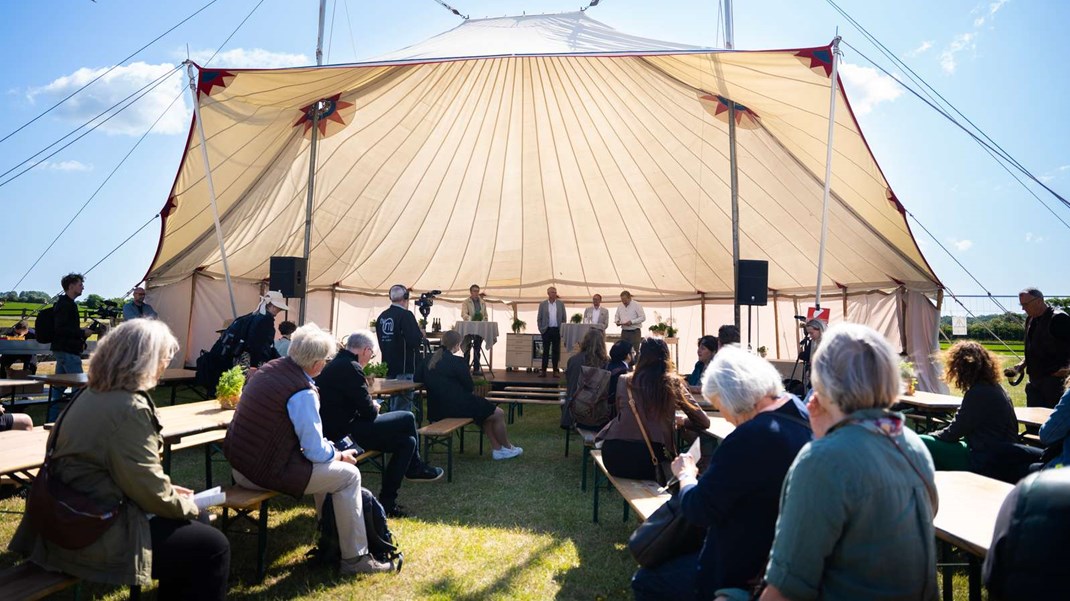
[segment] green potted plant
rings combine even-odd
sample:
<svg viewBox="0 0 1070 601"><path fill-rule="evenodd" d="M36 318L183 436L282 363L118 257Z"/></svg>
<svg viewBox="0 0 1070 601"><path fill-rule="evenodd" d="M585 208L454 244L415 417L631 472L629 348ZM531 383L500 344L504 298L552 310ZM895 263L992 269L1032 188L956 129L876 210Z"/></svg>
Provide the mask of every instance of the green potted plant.
<svg viewBox="0 0 1070 601"><path fill-rule="evenodd" d="M474 322L479 322L484 321L484 314L480 311L476 311L471 315L470 320Z"/></svg>
<svg viewBox="0 0 1070 601"><path fill-rule="evenodd" d="M518 318L514 318L511 325L511 328L514 334L519 334L524 331L526 327L526 323Z"/></svg>
<svg viewBox="0 0 1070 601"><path fill-rule="evenodd" d="M582 314L578 313L576 313L572 315L570 319L570 323L577 324L578 324L582 323L583 318Z"/></svg>
<svg viewBox="0 0 1070 601"><path fill-rule="evenodd" d="M217 384L216 389L217 400L222 409L235 409L239 399L246 380L245 374L243 372L241 366L235 366L230 369L222 373Z"/></svg>
<svg viewBox="0 0 1070 601"><path fill-rule="evenodd" d="M648 327L648 330L655 336L661 337L665 335L668 327L663 323L658 322Z"/></svg>
<svg viewBox="0 0 1070 601"><path fill-rule="evenodd" d="M420 318L418 321L419 326L421 330L426 332L427 326L427 320L424 318Z"/></svg>
<svg viewBox="0 0 1070 601"><path fill-rule="evenodd" d="M904 384L905 393L908 395L913 395L916 391L917 379L914 364L905 359L900 361L900 374Z"/></svg>
<svg viewBox="0 0 1070 601"><path fill-rule="evenodd" d="M473 381L474 386L473 393L477 396L485 398L491 391L491 384L486 378L475 378Z"/></svg>
<svg viewBox="0 0 1070 601"><path fill-rule="evenodd" d="M765 346L759 346L757 350L758 355L764 359L767 355L767 347Z"/></svg>
<svg viewBox="0 0 1070 601"><path fill-rule="evenodd" d="M369 325L369 329L375 332L377 323L374 319L370 321Z"/></svg>
<svg viewBox="0 0 1070 601"><path fill-rule="evenodd" d="M388 367L386 363L369 363L362 368L369 386L373 385L376 378L386 378L388 371Z"/></svg>

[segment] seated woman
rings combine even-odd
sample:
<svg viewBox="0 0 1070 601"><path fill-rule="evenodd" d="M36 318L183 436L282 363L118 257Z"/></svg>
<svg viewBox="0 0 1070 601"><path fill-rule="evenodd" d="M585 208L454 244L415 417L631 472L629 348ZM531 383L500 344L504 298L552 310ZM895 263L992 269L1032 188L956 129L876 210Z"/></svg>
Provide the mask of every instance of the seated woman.
<svg viewBox="0 0 1070 601"><path fill-rule="evenodd" d="M1002 367L999 359L979 343L971 341L958 341L947 350L944 359L946 381L964 393L961 406L950 424L942 430L920 437L930 451L936 470L967 470L991 477L1003 470L999 463L1005 455L1000 449L1017 442L1018 424L1011 400L1000 384Z"/></svg>
<svg viewBox="0 0 1070 601"><path fill-rule="evenodd" d="M635 414L638 414L659 462L672 460L677 454L675 442L675 412L678 408L685 413L681 426L699 432L706 430L710 424L708 416L691 400L683 381L675 373L667 344L661 338L647 338L642 342L639 357L633 374L620 376L616 389L617 415L597 436L596 440L602 441L602 457L608 472L617 477L648 480L655 480L655 467ZM629 398L635 401L635 412L630 408Z"/></svg>
<svg viewBox="0 0 1070 601"><path fill-rule="evenodd" d="M901 393L898 359L890 344L876 331L858 324L843 323L828 329L813 360L814 392L807 407L815 438L799 452L784 482L774 541L765 577L768 585L761 597L762 601L825 599L933 600L937 599L935 539L933 524L937 501L932 459L915 433L903 427L903 415L887 411Z"/></svg>
<svg viewBox="0 0 1070 601"><path fill-rule="evenodd" d="M223 447L224 455L231 464L234 481L245 488L278 491L299 499L305 494L313 494L318 516L327 494L331 494L341 555L340 572L346 575L391 572L394 567L391 562L379 562L369 553L361 490L361 474L356 465L356 450L350 449L340 452L323 436L318 390L312 378L319 375L337 347L335 339L312 322L297 329L293 334L288 356L266 362L249 378L227 432Z"/></svg>
<svg viewBox="0 0 1070 601"><path fill-rule="evenodd" d="M1046 447L1044 454L1046 461L1039 467L1052 468L1070 466L1070 444L1067 444L1067 439L1070 434L1070 377L1064 384L1066 390L1055 407L1053 412L1041 427L1039 431L1040 440Z"/></svg>
<svg viewBox="0 0 1070 601"><path fill-rule="evenodd" d="M603 330L593 328L588 330L581 342L579 351L568 359L565 371L566 383L566 399L570 403L581 384L582 367L591 367L599 369L606 369L609 362ZM568 405L562 405L562 426L567 428L567 422L571 422ZM599 430L605 426L605 422L596 424L575 424L579 427L589 430Z"/></svg>
<svg viewBox="0 0 1070 601"><path fill-rule="evenodd" d="M718 340L715 336L706 335L698 339L697 346L698 361L696 363L691 374L686 378L690 393L699 394L702 392L702 378L703 374L710 362L718 351Z"/></svg>
<svg viewBox="0 0 1070 601"><path fill-rule="evenodd" d="M64 549L39 535L25 515L10 545L47 570L59 571L91 581L122 585L150 585L153 578L159 580L158 599L225 599L231 551L227 537L209 525L195 521L199 513L190 490L172 484L161 465L159 450L163 447L155 406L147 391L153 389L180 345L162 321L139 319L123 323L101 339L90 361L87 388L69 404L56 423L53 476L108 508L125 499L121 513L107 530L87 547L76 550Z"/></svg>
<svg viewBox="0 0 1070 601"><path fill-rule="evenodd" d="M471 418L481 427L491 442L493 460L511 459L522 454L523 448L512 446L508 439L504 412L489 401L473 394L474 385L467 363L458 354L462 340L461 335L453 329L443 334L440 348L429 358L425 369L424 384L427 390L429 420L435 421L447 418Z"/></svg>
<svg viewBox="0 0 1070 601"><path fill-rule="evenodd" d="M687 521L708 529L702 550L672 559L653 569L642 568L633 577L632 586L636 599L684 599L711 600L722 595L739 595L746 599L761 579L773 540L781 489L787 471L799 451L811 438L807 410L797 398L784 392L780 375L769 362L735 347L727 347L718 353L706 371L702 392L736 428L717 448L707 469L696 482L697 470L692 456L686 453L673 460L673 471L680 481L681 506Z"/></svg>
<svg viewBox="0 0 1070 601"><path fill-rule="evenodd" d="M609 352L610 361L605 368L610 371L609 392L609 399L611 417L615 417L619 409L616 399L616 394L619 377L624 374L629 372L631 368L629 363L632 361L633 349L631 342L625 340L621 340L613 344Z"/></svg>

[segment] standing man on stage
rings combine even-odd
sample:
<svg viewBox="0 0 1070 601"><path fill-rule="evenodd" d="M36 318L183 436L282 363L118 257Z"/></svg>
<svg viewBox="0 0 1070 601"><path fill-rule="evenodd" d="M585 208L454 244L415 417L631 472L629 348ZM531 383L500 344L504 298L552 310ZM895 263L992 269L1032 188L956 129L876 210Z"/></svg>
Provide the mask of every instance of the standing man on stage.
<svg viewBox="0 0 1070 601"><path fill-rule="evenodd" d="M639 349L642 338L642 325L646 318L644 310L638 302L633 300L629 291L625 290L620 293L621 303L615 311L615 323L622 328L621 339L631 342L634 349Z"/></svg>
<svg viewBox="0 0 1070 601"><path fill-rule="evenodd" d="M1063 393L1063 382L1070 370L1070 315L1047 304L1041 291L1035 288L1028 288L1019 293L1020 305L1027 315L1024 345L1024 360L1004 372L1007 378L1019 376L1024 368L1029 377L1029 382L1025 388L1027 405L1054 408Z"/></svg>
<svg viewBox="0 0 1070 601"><path fill-rule="evenodd" d="M560 342L560 326L566 321L566 315L564 303L557 296L557 289L552 286L547 289L548 300L540 302L538 309L537 320L538 328L542 337L542 365L539 377L546 377L548 362L552 355L552 360L555 377L559 374Z"/></svg>
<svg viewBox="0 0 1070 601"><path fill-rule="evenodd" d="M409 296L408 288L403 285L393 285L388 292L392 305L380 314L376 322L376 333L383 360L387 365L387 378L412 381L416 370L417 352L423 338L423 332L414 315L407 307ZM409 391L391 396L388 402L391 410L413 411L413 392Z"/></svg>
<svg viewBox="0 0 1070 601"><path fill-rule="evenodd" d="M600 329L605 330L608 326L608 309L601 307L602 298L600 294L594 294L592 298L592 306L585 309L583 317L583 323L587 324L591 324Z"/></svg>
<svg viewBox="0 0 1070 601"><path fill-rule="evenodd" d="M133 298L123 305L123 317L124 321L140 318L158 319L158 315L151 305L145 302L146 292L144 288L140 287L135 287L133 294Z"/></svg>
<svg viewBox="0 0 1070 601"><path fill-rule="evenodd" d="M472 317L478 313L481 317L480 321L488 321L486 306L478 285L474 284L470 287L470 297L465 300L462 305L461 315L463 321L473 321ZM482 337L474 335L466 335L463 344L466 364L471 353L471 370L473 374L482 374L480 363L480 353L483 341Z"/></svg>

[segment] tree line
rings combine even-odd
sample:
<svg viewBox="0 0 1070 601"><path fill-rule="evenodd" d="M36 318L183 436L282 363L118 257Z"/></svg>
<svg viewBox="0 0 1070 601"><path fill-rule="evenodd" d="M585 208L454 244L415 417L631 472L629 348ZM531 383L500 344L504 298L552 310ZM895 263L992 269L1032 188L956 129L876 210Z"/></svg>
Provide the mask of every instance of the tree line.
<svg viewBox="0 0 1070 601"><path fill-rule="evenodd" d="M52 295L42 291L9 291L0 294L0 301L7 302L17 302L44 305L51 302ZM90 294L83 300L77 301L77 304L83 305L89 309L97 309L103 306L106 300L110 300L121 306L126 300L121 298L106 299L100 295L94 294Z"/></svg>
<svg viewBox="0 0 1070 601"><path fill-rule="evenodd" d="M1025 313L1006 312L1006 313L967 317L967 338L978 340L996 340L996 336L1003 341L1024 341L1025 328ZM1056 297L1046 299L1049 305L1070 313L1070 298L1060 298ZM952 316L941 316L940 321L940 328L943 335L950 339L955 339L952 335Z"/></svg>

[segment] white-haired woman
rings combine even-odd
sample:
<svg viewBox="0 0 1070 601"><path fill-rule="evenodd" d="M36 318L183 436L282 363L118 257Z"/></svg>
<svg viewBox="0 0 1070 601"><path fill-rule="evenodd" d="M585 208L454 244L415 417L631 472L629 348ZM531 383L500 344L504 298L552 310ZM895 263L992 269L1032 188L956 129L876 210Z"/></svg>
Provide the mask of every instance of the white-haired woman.
<svg viewBox="0 0 1070 601"><path fill-rule="evenodd" d="M781 489L786 472L799 451L811 438L807 409L798 398L784 392L780 375L770 363L735 346L725 346L716 354L703 376L702 393L736 428L718 447L707 469L699 480L694 460L687 454L680 455L673 461L673 471L680 481L681 504L687 521L708 529L702 550L673 559L653 569L640 569L633 578L632 584L636 599L713 599L719 597L749 599L762 574L773 539Z"/></svg>
<svg viewBox="0 0 1070 601"><path fill-rule="evenodd" d="M326 494L331 493L341 552L340 571L344 574L387 572L393 569L392 564L377 561L369 552L361 498L361 474L356 465L356 453L352 450L338 451L323 435L318 392L313 380L338 348L334 338L311 322L299 328L293 334L288 356L265 363L249 380L244 389L224 442L224 454L232 466L235 482L248 488L278 491L299 498L305 494L313 494L319 515Z"/></svg>
<svg viewBox="0 0 1070 601"><path fill-rule="evenodd" d="M933 519L937 505L933 462L918 436L903 426L903 415L889 411L900 393L899 358L879 333L859 324L841 324L828 329L813 362L814 391L808 407L816 440L804 447L789 470L784 487L762 600L843 599L898 600L937 599Z"/></svg>
<svg viewBox="0 0 1070 601"><path fill-rule="evenodd" d="M179 345L164 322L140 319L123 323L101 339L90 361L87 387L57 419L53 456L53 476L107 508L123 504L116 522L85 549L67 550L39 535L25 516L11 543L11 549L24 553L41 566L92 581L123 585L148 585L154 577L159 581L158 599L223 599L226 595L230 556L229 542L218 530L194 520L199 514L190 490L172 484L161 465L159 451L162 446L155 406L147 391L153 389Z"/></svg>

